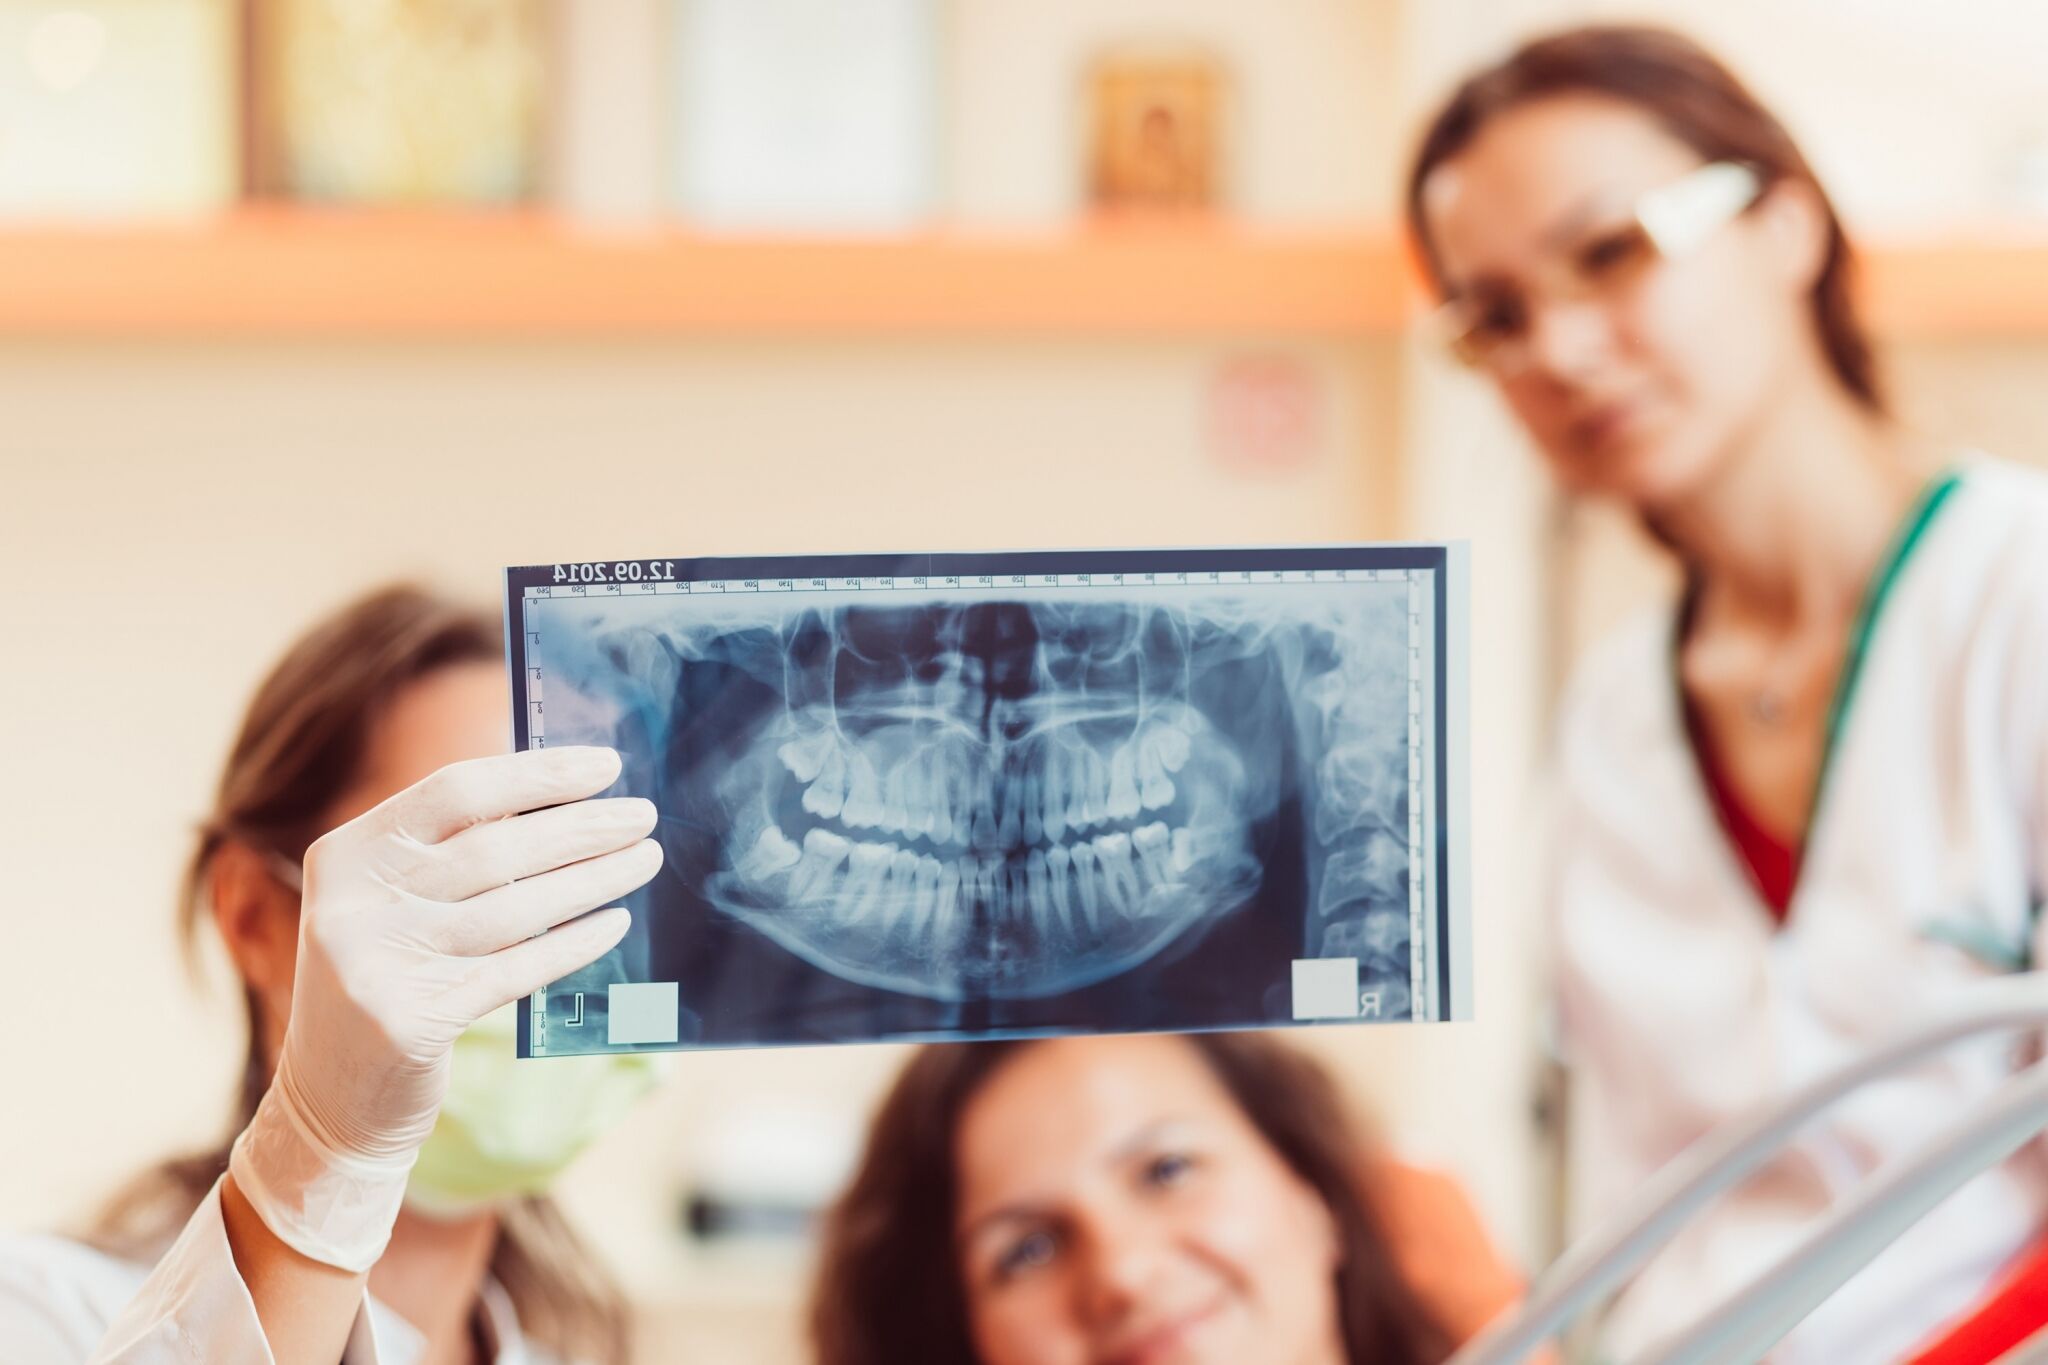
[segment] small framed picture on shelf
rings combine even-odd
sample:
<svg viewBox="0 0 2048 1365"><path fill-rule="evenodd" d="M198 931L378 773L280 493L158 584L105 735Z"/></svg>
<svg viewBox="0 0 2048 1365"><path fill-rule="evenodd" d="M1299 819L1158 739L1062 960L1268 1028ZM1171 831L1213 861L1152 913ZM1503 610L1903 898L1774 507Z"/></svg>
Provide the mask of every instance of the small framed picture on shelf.
<svg viewBox="0 0 2048 1365"><path fill-rule="evenodd" d="M1222 208L1228 87L1222 63L1206 51L1192 47L1121 49L1104 54L1089 67L1086 78L1089 204L1104 213L1204 213Z"/></svg>
<svg viewBox="0 0 2048 1365"><path fill-rule="evenodd" d="M250 188L259 195L360 204L504 204L527 200L537 189L547 53L543 0L409 0L405 3L361 3L357 0L253 0L247 11L251 76L246 117Z"/></svg>

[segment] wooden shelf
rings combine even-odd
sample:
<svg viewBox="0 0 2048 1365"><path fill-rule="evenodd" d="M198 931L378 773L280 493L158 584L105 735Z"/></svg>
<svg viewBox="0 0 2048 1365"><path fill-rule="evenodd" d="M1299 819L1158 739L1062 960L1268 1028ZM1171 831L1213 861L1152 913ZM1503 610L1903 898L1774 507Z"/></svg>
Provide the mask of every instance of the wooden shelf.
<svg viewBox="0 0 2048 1365"><path fill-rule="evenodd" d="M1104 226L1041 234L945 233L865 240L722 238L667 232L631 237L588 234L539 215L386 214L253 209L196 227L0 230L0 336L839 335L1374 336L1399 330L1422 304L1412 265L1392 224L1310 233L1211 225ZM1873 324L1888 337L2048 336L2048 224L1864 240L1864 287Z"/></svg>
<svg viewBox="0 0 2048 1365"><path fill-rule="evenodd" d="M1216 226L1107 227L1044 235L933 235L865 240L718 238L668 233L635 237L589 235L543 218L252 211L193 228L0 232L0 333L20 335L853 334L1131 334L1280 333L1342 336L1391 330L1406 317L1411 273L1393 231L1270 233Z"/></svg>
<svg viewBox="0 0 2048 1365"><path fill-rule="evenodd" d="M1906 339L2010 338L2028 336L2048 338L2048 223L1982 226L1865 238L1861 250L1863 289L1872 326L1884 336Z"/></svg>

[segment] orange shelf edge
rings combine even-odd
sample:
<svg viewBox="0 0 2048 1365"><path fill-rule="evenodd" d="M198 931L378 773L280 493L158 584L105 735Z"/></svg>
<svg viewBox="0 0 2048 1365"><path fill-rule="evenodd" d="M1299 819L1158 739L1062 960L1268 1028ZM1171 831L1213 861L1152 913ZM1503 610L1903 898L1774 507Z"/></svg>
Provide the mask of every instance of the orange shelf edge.
<svg viewBox="0 0 2048 1365"><path fill-rule="evenodd" d="M1344 338L1389 334L1407 324L1422 298L1412 262L1392 224L1347 230L1281 231L1220 224L1100 226L1046 234L943 233L874 239L726 238L663 232L634 237L586 233L541 215L366 213L254 208L194 227L0 229L0 335L46 337L257 335L908 335L935 334L1168 336L1272 333ZM1862 289L1873 325L1884 335L1912 339L2048 335L2048 227L1954 231L1912 239L1865 239L1861 253Z"/></svg>
<svg viewBox="0 0 2048 1365"><path fill-rule="evenodd" d="M1942 339L2048 336L2048 223L2037 227L2018 226L1867 240L1859 254L1862 292L1872 327L1884 336L1903 339Z"/></svg>
<svg viewBox="0 0 2048 1365"><path fill-rule="evenodd" d="M1270 233L1230 227L1108 227L1045 235L952 234L844 240L593 235L538 217L391 216L251 211L193 229L0 231L0 335L585 333L770 334L1072 333L1171 334L1270 332L1342 335L1390 331L1407 316L1415 283L1393 232Z"/></svg>

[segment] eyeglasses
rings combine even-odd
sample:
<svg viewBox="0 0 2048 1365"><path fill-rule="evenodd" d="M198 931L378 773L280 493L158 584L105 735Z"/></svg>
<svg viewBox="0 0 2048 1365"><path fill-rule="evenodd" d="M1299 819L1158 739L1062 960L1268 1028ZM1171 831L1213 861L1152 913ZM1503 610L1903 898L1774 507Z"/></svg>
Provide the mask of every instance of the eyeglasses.
<svg viewBox="0 0 2048 1365"><path fill-rule="evenodd" d="M1763 191L1758 171L1740 163L1721 161L1703 165L1681 179L1641 195L1624 221L1611 227L1587 232L1576 245L1543 262L1533 274L1534 288L1517 290L1486 284L1447 300L1435 313L1431 325L1461 362L1499 374L1513 373L1528 364L1535 299L1609 302L1621 298L1659 263L1679 259L1701 246L1715 231L1752 205Z"/></svg>

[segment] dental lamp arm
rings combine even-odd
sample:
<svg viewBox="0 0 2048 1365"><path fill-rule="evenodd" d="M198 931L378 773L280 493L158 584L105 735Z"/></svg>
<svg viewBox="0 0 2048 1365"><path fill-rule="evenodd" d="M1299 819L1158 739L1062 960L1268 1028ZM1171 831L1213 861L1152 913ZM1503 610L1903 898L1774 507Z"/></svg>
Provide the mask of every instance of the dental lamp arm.
<svg viewBox="0 0 2048 1365"><path fill-rule="evenodd" d="M1858 1188L1839 1214L1809 1235L1802 1244L1746 1289L1734 1295L1650 1358L1646 1365L1706 1365L1726 1361L1754 1361L1832 1293L1950 1193L1987 1168L2003 1160L2048 1127L2048 1064L2037 1063L1974 1111L1968 1121L1947 1133L1895 1170Z"/></svg>
<svg viewBox="0 0 2048 1365"><path fill-rule="evenodd" d="M1776 1157L1784 1144L1813 1118L1847 1094L1961 1040L1984 1033L2048 1026L2048 976L2024 974L1984 982L1935 1018L1816 1081L1774 1106L1706 1135L1657 1173L1630 1205L1564 1254L1542 1279L1520 1313L1484 1333L1453 1357L1449 1365L1504 1365L1521 1360L1630 1277L1702 1207Z"/></svg>

